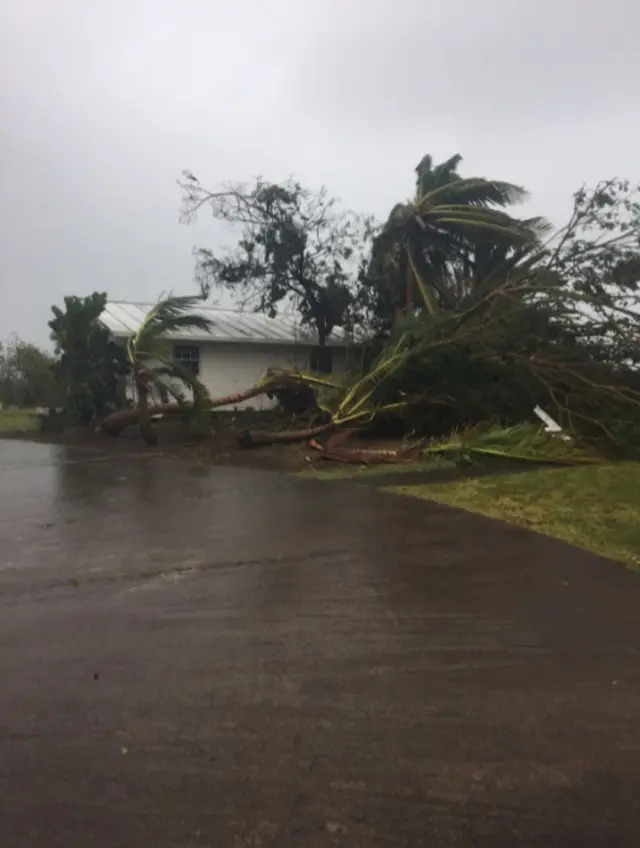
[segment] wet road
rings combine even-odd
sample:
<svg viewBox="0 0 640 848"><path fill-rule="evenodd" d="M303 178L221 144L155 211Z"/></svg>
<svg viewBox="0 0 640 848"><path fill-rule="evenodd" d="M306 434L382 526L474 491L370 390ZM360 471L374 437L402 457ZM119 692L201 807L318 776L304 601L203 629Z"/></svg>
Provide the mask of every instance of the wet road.
<svg viewBox="0 0 640 848"><path fill-rule="evenodd" d="M191 467L174 460L84 453L66 448L0 441L0 831L6 848L211 848L329 846L388 848L423 846L628 846L640 844L640 728L640 581L622 568L537 536L438 506L382 494L359 484L322 484L249 470Z"/></svg>

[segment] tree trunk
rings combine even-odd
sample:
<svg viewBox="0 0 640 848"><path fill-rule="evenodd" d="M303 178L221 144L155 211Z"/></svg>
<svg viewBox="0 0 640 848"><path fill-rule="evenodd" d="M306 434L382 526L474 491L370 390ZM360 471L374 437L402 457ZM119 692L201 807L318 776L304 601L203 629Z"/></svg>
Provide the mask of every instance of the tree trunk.
<svg viewBox="0 0 640 848"><path fill-rule="evenodd" d="M157 433L153 429L151 417L149 410L148 399L146 391L140 395L139 410L139 428L143 439L147 445L154 446L158 444L158 438Z"/></svg>
<svg viewBox="0 0 640 848"><path fill-rule="evenodd" d="M148 386L143 375L137 367L135 367L133 377L138 403L139 428L143 439L148 446L155 446L158 442L158 436L153 430L151 418L149 411L149 397Z"/></svg>
<svg viewBox="0 0 640 848"><path fill-rule="evenodd" d="M105 417L98 427L98 431L112 436L116 436L129 426L141 423L141 409L130 409L120 410ZM253 387L245 391L205 401L205 406L211 409L237 404L263 394L273 389L273 385L263 387ZM193 404L186 404L168 403L146 408L144 415L148 415L149 419L155 415L179 415L192 408Z"/></svg>
<svg viewBox="0 0 640 848"><path fill-rule="evenodd" d="M371 448L357 448L339 447L332 445L331 441L324 446L317 446L322 459L352 464L369 465L391 464L416 461L416 450L410 448L394 450L387 450Z"/></svg>
<svg viewBox="0 0 640 848"><path fill-rule="evenodd" d="M308 440L328 432L335 427L332 421L318 426L301 430L291 431L269 432L253 432L246 430L240 433L238 440L240 447L246 449L254 447L263 446L274 444L286 444Z"/></svg>

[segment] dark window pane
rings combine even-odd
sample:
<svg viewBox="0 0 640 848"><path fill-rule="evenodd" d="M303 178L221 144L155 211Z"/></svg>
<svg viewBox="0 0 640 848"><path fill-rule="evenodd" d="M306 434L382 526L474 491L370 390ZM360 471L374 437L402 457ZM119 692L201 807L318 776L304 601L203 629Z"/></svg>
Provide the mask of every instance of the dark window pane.
<svg viewBox="0 0 640 848"><path fill-rule="evenodd" d="M198 346L182 345L174 345L174 358L184 369L197 376L199 372L200 351Z"/></svg>

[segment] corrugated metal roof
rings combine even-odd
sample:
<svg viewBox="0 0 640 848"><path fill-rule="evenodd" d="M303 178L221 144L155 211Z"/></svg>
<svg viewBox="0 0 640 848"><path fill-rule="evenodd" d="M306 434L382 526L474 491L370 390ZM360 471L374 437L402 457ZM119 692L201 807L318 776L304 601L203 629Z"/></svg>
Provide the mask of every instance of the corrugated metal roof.
<svg viewBox="0 0 640 848"><path fill-rule="evenodd" d="M206 341L239 342L273 344L317 344L317 336L307 328L302 328L292 315L280 315L273 319L259 313L241 311L211 306L202 306L195 311L213 322L212 330L208 333L198 329L186 329L171 335L171 338L188 341ZM109 301L100 317L101 323L116 337L128 337L135 333L154 304L149 304ZM336 337L329 340L330 346L343 346L348 343L342 331L334 331Z"/></svg>

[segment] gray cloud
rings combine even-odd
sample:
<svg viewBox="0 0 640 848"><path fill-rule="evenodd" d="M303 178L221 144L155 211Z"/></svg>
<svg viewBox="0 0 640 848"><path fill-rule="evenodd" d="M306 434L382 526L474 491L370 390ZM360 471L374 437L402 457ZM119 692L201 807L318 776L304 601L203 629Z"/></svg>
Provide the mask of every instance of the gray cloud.
<svg viewBox="0 0 640 848"><path fill-rule="evenodd" d="M636 42L640 28L640 6L630 1L606 3L595 0L544 0L540 2L492 0L443 3L394 3L372 0L365 15L366 5L333 3L333 14L315 22L312 44L299 51L296 79L299 93L305 92L308 107L353 122L368 123L378 110L402 132L424 128L426 122L468 130L490 123L492 131L509 128L522 121L548 123L555 117L562 125L591 116L599 116L637 96L640 64ZM338 13L346 5L347 14Z"/></svg>
<svg viewBox="0 0 640 848"><path fill-rule="evenodd" d="M637 151L640 57L636 48L640 6L633 0L522 0L516 1L334 0L308 4L299 0L147 0L6 0L0 12L1 109L4 118L0 154L0 339L15 330L27 338L44 342L50 305L69 293L84 294L102 287L118 298L154 299L162 289L190 290L193 243L214 244L226 236L203 217L195 229L178 225L179 194L174 181L185 166L210 183L262 174L275 180L293 173L309 185L325 184L352 207L382 215L411 189L413 167L425 151L442 158L460 150L465 157L465 172L488 174L523 183L533 192L531 208L558 218L565 213L571 192L581 183L616 174L640 178Z"/></svg>

